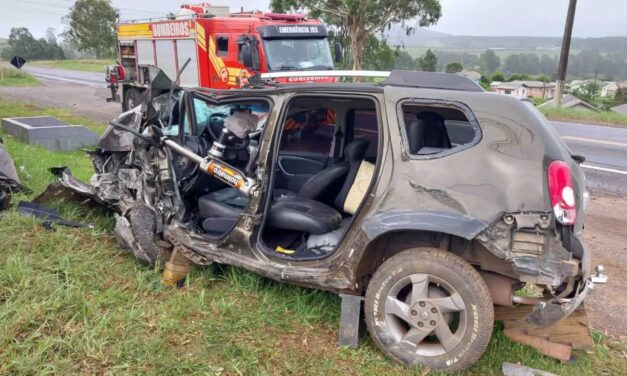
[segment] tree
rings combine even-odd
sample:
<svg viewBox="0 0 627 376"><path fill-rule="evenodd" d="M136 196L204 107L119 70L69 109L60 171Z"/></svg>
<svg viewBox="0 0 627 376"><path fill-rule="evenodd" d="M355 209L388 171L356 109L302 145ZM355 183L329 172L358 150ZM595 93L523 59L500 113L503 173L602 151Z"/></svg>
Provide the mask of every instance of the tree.
<svg viewBox="0 0 627 376"><path fill-rule="evenodd" d="M4 53L4 58L10 58L15 55L19 55L27 60L34 59L41 55L42 51L42 46L32 35L28 29L23 27L11 28L8 42L9 48Z"/></svg>
<svg viewBox="0 0 627 376"><path fill-rule="evenodd" d="M417 18L419 26L427 26L436 23L441 15L441 8L439 0L363 0L359 1L351 0L271 0L270 5L272 11L277 12L308 10L310 18L322 18L324 22L340 31L337 35L344 36L349 48L352 57L353 69L359 70L363 67L366 46L372 36L383 31L393 24L401 24L407 34L412 33L416 28L408 23Z"/></svg>
<svg viewBox="0 0 627 376"><path fill-rule="evenodd" d="M457 73L462 71L463 69L463 67L461 63L457 62L451 62L445 66L445 72L448 73Z"/></svg>
<svg viewBox="0 0 627 376"><path fill-rule="evenodd" d="M393 69L395 58L395 51L387 44L385 40L380 40L374 36L371 36L366 46L364 57L364 68L370 70L376 70L385 71Z"/></svg>
<svg viewBox="0 0 627 376"><path fill-rule="evenodd" d="M580 99L588 102L592 102L596 98L598 97L601 89L601 87L598 83L592 82L588 82L583 85L577 89L573 91L573 95L574 95Z"/></svg>
<svg viewBox="0 0 627 376"><path fill-rule="evenodd" d="M424 71L435 72L437 69L437 58L435 54L430 50L432 49L428 49L426 52L422 57L418 58L418 65L420 69L420 70Z"/></svg>
<svg viewBox="0 0 627 376"><path fill-rule="evenodd" d="M46 33L46 38L35 39L27 28L19 27L17 28L12 28L10 34L8 43L9 47L2 51L2 56L8 60L14 56L19 55L27 60L44 59L65 59L62 48L57 43L54 33L54 29L48 29Z"/></svg>
<svg viewBox="0 0 627 376"><path fill-rule="evenodd" d="M505 80L505 78L503 74L499 71L495 71L492 75L491 77L492 81L500 82L504 82Z"/></svg>
<svg viewBox="0 0 627 376"><path fill-rule="evenodd" d="M492 73L493 72L500 67L501 61L494 51L489 48L486 52L481 54L479 58L479 62L480 70L484 72Z"/></svg>
<svg viewBox="0 0 627 376"><path fill-rule="evenodd" d="M65 54L61 46L58 44L54 28L47 28L44 40L40 38L40 42L45 50L45 58L50 59L57 60L61 60L65 59Z"/></svg>
<svg viewBox="0 0 627 376"><path fill-rule="evenodd" d="M616 92L615 96L613 100L613 105L616 106L621 105L627 103L627 88L619 87Z"/></svg>
<svg viewBox="0 0 627 376"><path fill-rule="evenodd" d="M69 13L66 17L66 22L68 27L65 33L67 39L73 44L82 52L92 52L98 58L105 56L110 56L114 54L116 42L116 35L115 28L119 18L119 12L111 6L110 1L106 0L77 0L71 8Z"/></svg>
<svg viewBox="0 0 627 376"><path fill-rule="evenodd" d="M523 81L530 80L531 77L527 74L519 73L512 73L507 79L507 81Z"/></svg>
<svg viewBox="0 0 627 376"><path fill-rule="evenodd" d="M417 70L416 60L407 52L403 50L397 49L394 64L394 70Z"/></svg>

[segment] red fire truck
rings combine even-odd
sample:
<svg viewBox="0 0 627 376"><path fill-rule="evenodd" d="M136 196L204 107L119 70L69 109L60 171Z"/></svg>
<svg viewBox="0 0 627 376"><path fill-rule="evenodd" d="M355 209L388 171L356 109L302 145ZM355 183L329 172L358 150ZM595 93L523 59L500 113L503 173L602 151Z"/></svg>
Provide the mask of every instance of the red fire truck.
<svg viewBox="0 0 627 376"><path fill-rule="evenodd" d="M118 24L119 64L107 68L107 77L114 99L121 99L123 109L128 110L138 103L148 80L144 75L147 70L141 68L151 65L158 66L169 78L174 79L187 59L191 57L191 61L180 77L179 85L185 87L206 87L223 89L239 87L252 75L256 73L297 70L332 70L334 61L328 41L326 27L315 20L309 20L302 14L280 14L253 12L247 13L228 13L228 7L216 7L206 3L198 5L183 5L177 14L169 19L146 22L131 22ZM293 78L285 82L330 82L333 78L316 76ZM341 49L335 45L335 61L341 59Z"/></svg>

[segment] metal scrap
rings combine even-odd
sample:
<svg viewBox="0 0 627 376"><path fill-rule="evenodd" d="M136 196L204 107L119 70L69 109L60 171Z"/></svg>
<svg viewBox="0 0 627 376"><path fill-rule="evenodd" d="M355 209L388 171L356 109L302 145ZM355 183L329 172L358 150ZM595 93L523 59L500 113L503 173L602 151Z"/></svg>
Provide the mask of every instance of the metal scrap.
<svg viewBox="0 0 627 376"><path fill-rule="evenodd" d="M504 376L558 376L549 372L548 372L528 367L518 364L504 362L502 365L502 371Z"/></svg>

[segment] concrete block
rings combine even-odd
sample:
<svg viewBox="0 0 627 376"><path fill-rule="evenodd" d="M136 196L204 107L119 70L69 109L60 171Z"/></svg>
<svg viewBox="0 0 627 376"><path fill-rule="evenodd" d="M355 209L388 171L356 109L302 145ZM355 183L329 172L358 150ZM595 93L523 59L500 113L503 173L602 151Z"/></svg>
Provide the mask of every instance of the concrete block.
<svg viewBox="0 0 627 376"><path fill-rule="evenodd" d="M88 129L82 125L69 125L53 117L47 116L40 116L36 117L10 118L2 118L2 127L4 131L19 140L25 143L39 145L53 151L71 151L95 145L99 138L98 134Z"/></svg>

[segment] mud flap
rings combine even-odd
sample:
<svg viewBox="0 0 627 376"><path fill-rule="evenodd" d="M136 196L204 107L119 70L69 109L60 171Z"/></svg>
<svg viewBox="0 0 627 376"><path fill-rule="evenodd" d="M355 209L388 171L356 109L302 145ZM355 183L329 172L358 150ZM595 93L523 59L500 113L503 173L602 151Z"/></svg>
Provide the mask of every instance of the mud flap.
<svg viewBox="0 0 627 376"><path fill-rule="evenodd" d="M360 335L364 328L362 316L364 297L352 295L340 294L342 299L341 306L341 312L339 333L338 340L338 345L341 347L347 347L355 349L359 348L359 343Z"/></svg>

